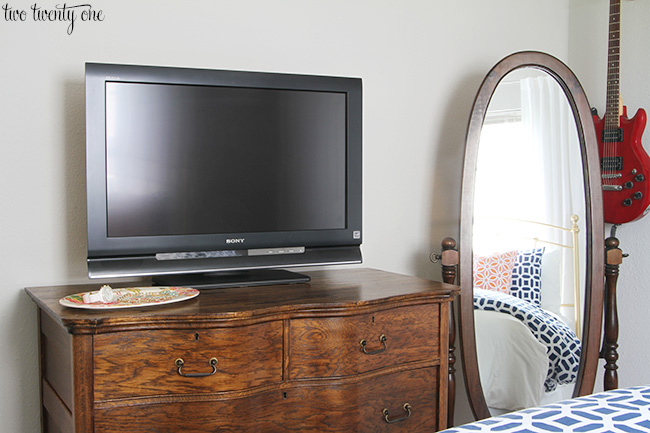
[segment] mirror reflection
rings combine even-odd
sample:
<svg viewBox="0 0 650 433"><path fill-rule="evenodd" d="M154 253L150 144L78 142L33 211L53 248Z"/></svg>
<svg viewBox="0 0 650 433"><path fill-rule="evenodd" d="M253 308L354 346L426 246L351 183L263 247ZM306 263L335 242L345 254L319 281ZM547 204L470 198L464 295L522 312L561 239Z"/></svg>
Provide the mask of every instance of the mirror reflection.
<svg viewBox="0 0 650 433"><path fill-rule="evenodd" d="M513 70L500 82L490 101L482 126L476 168L473 223L473 275L476 341L480 377L487 404L493 415L572 397L579 369L584 295L586 212L583 165L576 121L564 91L553 77L543 71L527 67Z"/></svg>

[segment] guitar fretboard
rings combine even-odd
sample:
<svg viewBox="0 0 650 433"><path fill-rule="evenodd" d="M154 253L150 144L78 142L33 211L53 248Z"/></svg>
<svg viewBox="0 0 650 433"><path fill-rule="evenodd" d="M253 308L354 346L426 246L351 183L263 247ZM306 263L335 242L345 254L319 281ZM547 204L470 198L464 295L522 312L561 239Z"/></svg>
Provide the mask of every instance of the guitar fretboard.
<svg viewBox="0 0 650 433"><path fill-rule="evenodd" d="M609 27L608 54L607 88L605 122L604 126L605 130L611 130L618 129L620 125L619 120L620 83L619 79L620 63L620 0L610 0Z"/></svg>

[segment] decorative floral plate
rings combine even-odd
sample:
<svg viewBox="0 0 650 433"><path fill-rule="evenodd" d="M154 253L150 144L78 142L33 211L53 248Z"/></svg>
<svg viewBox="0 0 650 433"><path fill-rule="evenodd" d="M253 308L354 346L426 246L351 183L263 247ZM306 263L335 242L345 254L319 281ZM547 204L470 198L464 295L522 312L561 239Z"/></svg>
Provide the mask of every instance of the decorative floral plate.
<svg viewBox="0 0 650 433"><path fill-rule="evenodd" d="M116 299L109 303L97 302L84 303L83 296L95 292L87 292L70 295L60 299L59 302L63 306L75 308L94 309L111 309L148 306L165 304L183 301L196 297L199 293L198 289L179 287L142 287L138 288L118 288L112 290Z"/></svg>

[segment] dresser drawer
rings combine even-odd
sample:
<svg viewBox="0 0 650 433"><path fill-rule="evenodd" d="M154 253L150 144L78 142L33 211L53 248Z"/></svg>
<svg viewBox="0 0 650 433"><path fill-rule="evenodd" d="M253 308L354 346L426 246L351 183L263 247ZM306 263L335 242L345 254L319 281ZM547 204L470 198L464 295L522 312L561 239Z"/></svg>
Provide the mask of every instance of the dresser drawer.
<svg viewBox="0 0 650 433"><path fill-rule="evenodd" d="M282 392L278 389L240 398L217 399L210 401L172 401L161 403L101 407L96 411L95 422L95 431L103 433L212 433L216 432L265 433L287 431L284 427L278 427L285 414L290 410L282 396Z"/></svg>
<svg viewBox="0 0 650 433"><path fill-rule="evenodd" d="M282 378L282 359L283 341L281 320L239 327L192 330L165 330L122 332L95 335L94 340L94 396L97 401L122 398L172 394L185 394L210 393L245 389L261 385L280 382ZM200 375L196 377L182 376L179 372L179 359L183 361L180 372L185 375ZM210 362L213 358L217 360L214 366Z"/></svg>
<svg viewBox="0 0 650 433"><path fill-rule="evenodd" d="M438 303L433 304L402 307L358 315L322 318L309 318L292 320L290 327L290 354L289 375L291 379L326 377L340 377L362 373L399 364L417 361L440 361L439 334L439 320L440 308Z"/></svg>
<svg viewBox="0 0 650 433"><path fill-rule="evenodd" d="M439 430L438 366L369 378L361 381L349 380L342 383L336 383L288 387L240 398L216 399L212 401L171 401L164 403L100 407L96 412L95 423L96 431L104 433L140 433L144 432L169 433L185 432L204 433L219 431L228 431L241 433L342 432L430 433Z"/></svg>
<svg viewBox="0 0 650 433"><path fill-rule="evenodd" d="M301 386L287 391L286 396L291 409L285 415L283 423L289 432L291 426L301 426L299 431L330 432L378 432L395 433L404 432L415 433L422 432L431 433L439 430L440 415L438 388L440 371L438 367L430 367L357 380L348 380L335 385L315 386Z"/></svg>

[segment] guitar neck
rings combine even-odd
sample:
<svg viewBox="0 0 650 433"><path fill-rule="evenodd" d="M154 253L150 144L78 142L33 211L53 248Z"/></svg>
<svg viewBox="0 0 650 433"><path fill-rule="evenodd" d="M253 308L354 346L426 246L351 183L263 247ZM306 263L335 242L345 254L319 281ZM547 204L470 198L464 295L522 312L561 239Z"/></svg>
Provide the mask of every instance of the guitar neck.
<svg viewBox="0 0 650 433"><path fill-rule="evenodd" d="M620 31L621 27L620 22L620 0L610 0L609 23L608 58L607 83L607 92L605 120L605 129L610 130L620 128Z"/></svg>

